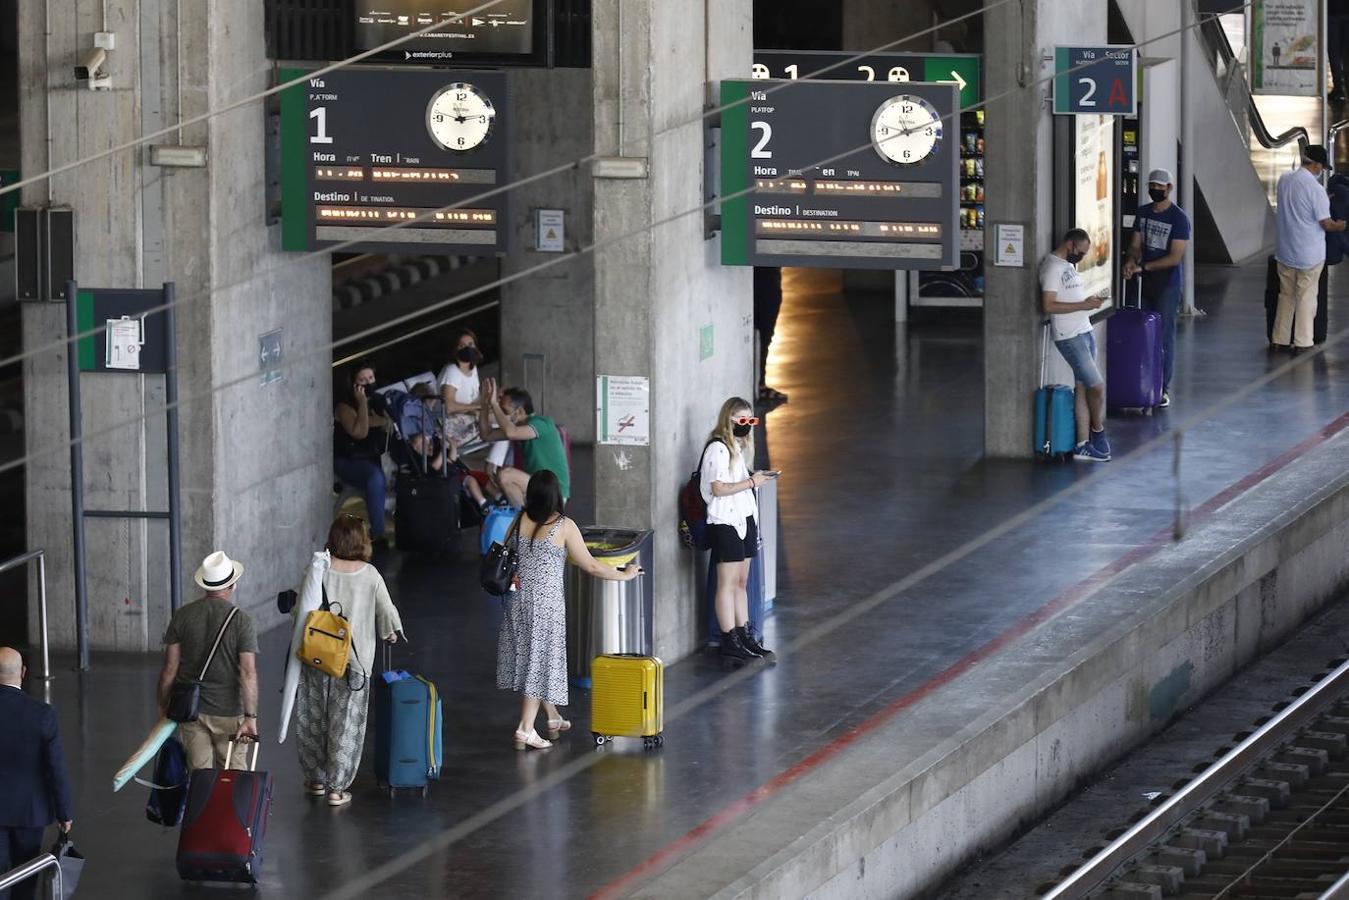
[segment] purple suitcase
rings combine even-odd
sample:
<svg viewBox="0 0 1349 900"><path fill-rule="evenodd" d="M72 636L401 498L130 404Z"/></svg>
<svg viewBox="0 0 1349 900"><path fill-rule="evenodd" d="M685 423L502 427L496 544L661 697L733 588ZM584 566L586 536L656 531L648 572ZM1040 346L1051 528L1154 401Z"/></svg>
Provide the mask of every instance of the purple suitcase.
<svg viewBox="0 0 1349 900"><path fill-rule="evenodd" d="M1107 326L1107 402L1111 409L1137 409L1149 411L1161 404L1163 367L1160 313L1141 309L1142 278L1137 280L1137 307L1122 307L1110 319Z"/></svg>

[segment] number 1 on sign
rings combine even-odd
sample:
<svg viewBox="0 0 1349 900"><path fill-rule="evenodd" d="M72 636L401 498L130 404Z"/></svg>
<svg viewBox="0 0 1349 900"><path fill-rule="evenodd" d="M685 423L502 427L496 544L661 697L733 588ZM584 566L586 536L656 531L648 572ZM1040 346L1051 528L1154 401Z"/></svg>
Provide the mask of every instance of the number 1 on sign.
<svg viewBox="0 0 1349 900"><path fill-rule="evenodd" d="M310 142L316 144L329 144L333 143L333 138L326 133L326 107L319 106L309 112L309 118L317 120L317 133L310 138Z"/></svg>

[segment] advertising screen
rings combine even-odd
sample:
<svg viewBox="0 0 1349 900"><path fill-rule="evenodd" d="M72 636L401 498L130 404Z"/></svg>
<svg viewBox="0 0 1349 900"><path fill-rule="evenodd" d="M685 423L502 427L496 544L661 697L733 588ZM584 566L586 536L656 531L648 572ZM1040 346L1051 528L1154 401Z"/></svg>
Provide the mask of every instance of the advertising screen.
<svg viewBox="0 0 1349 900"><path fill-rule="evenodd" d="M1114 182L1114 116L1076 116L1074 167L1074 199L1073 222L1088 232L1092 245L1087 256L1079 265L1087 292L1093 294L1112 288L1113 267L1114 207L1112 186Z"/></svg>
<svg viewBox="0 0 1349 900"><path fill-rule="evenodd" d="M423 64L478 63L492 61L545 64L547 0L503 0L482 11L456 18L484 4L471 0L355 0L356 14L355 41L357 52L369 50L441 22L443 27L411 39L379 56L384 59Z"/></svg>

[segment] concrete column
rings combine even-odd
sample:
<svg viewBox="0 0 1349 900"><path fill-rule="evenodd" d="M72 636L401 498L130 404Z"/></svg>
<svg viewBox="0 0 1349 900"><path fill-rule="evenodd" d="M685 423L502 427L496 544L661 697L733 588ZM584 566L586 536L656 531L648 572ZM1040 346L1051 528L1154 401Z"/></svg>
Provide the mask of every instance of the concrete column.
<svg viewBox="0 0 1349 900"><path fill-rule="evenodd" d="M1053 119L1046 101L1050 85L1043 80L1052 74L1052 48L1057 44L1106 43L1107 0L1064 3L1057 0L1028 0L991 9L985 16L985 84L991 97L1020 86L1019 90L989 102L986 115L986 217L990 233L997 222L1027 224L1026 264L1024 268L987 267L984 310L985 362L985 453L994 457L1024 458L1031 456L1032 394L1038 384L1042 333L1037 272L1039 259L1057 244L1053 220Z"/></svg>
<svg viewBox="0 0 1349 900"><path fill-rule="evenodd" d="M539 410L567 428L574 444L594 441L594 257L586 253L502 287L501 339L504 383L528 387ZM529 125L514 132L514 167L520 179L592 154L592 79L590 69L522 69L510 71L510 88L516 119ZM592 183L587 165L513 189L508 195L516 249L502 261L505 277L555 259L559 255L534 251L534 215L537 208L560 209L565 213L565 253L572 253L593 243Z"/></svg>
<svg viewBox="0 0 1349 900"><path fill-rule="evenodd" d="M697 647L701 622L692 556L678 544L676 498L725 397L749 394L753 381L752 290L750 269L721 268L717 240L705 240L702 214L696 213L656 227L595 255L594 374L647 376L650 380L652 416L650 448L596 447L595 468L597 518L601 523L655 528L655 652L669 659ZM594 7L594 135L598 153L648 158L647 179L594 181L594 235L599 242L650 225L703 203L704 131L699 117L707 100L709 82L745 76L751 61L751 3L747 0L596 0ZM712 355L700 359L700 335L708 328L713 335Z"/></svg>
<svg viewBox="0 0 1349 900"><path fill-rule="evenodd" d="M288 360L331 340L330 278L326 259L299 262L276 251L277 242L265 226L264 113L255 103L160 142L206 146L210 162L205 169L159 169L148 165L148 149L121 152L27 189L24 202L69 203L76 211L76 276L84 286L149 288L171 279L178 288L185 600L199 593L189 580L200 557L221 548L247 565L239 599L264 628L277 620L272 595L294 583L308 553L320 544L331 512L330 381L326 354L291 367L283 381L263 388L255 379L214 394L211 386L258 372L258 335L281 327ZM263 89L268 84L262 5L244 0L174 5L131 0L53 0L19 6L22 164L25 175L41 172ZM82 380L85 434L119 426L85 443L86 508L165 508L163 413L130 422L164 403L160 376L89 375ZM38 454L25 470L29 545L47 549L53 646L74 644L64 347L32 357L24 365L27 452ZM95 649L156 650L168 612L167 528L163 523L102 520L88 523L89 622ZM98 30L116 33L116 48L108 55L113 89L94 93L73 83L71 69ZM24 347L30 349L65 337L64 308L54 303L23 308Z"/></svg>

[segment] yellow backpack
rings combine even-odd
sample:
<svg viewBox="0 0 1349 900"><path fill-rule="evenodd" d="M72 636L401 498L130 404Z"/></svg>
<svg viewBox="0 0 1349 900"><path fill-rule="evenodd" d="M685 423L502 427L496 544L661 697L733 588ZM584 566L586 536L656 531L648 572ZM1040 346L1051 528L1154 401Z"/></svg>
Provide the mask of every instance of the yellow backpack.
<svg viewBox="0 0 1349 900"><path fill-rule="evenodd" d="M352 633L349 621L341 615L341 605L329 603L325 586L320 608L307 614L300 646L297 655L302 662L338 679L346 674L352 643Z"/></svg>

